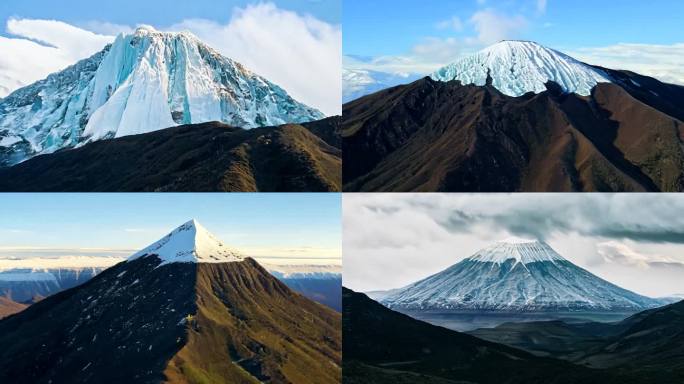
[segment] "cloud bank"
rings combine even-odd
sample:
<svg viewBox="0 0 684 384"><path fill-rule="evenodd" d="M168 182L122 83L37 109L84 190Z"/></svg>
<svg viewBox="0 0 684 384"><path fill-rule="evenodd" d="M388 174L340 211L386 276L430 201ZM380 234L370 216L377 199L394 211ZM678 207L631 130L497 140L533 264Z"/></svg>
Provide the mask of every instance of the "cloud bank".
<svg viewBox="0 0 684 384"><path fill-rule="evenodd" d="M6 32L16 37L0 37L0 96L3 97L12 91L46 77L50 74L65 68L97 52L113 40L114 36L96 34L60 21L48 20L16 19L12 18L7 21Z"/></svg>

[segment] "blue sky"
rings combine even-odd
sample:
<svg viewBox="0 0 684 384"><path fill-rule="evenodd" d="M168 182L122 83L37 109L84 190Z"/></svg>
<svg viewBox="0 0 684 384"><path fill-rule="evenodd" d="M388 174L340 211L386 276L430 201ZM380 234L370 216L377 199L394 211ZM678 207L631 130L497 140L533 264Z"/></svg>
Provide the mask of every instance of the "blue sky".
<svg viewBox="0 0 684 384"><path fill-rule="evenodd" d="M96 20L119 24L134 25L142 23L158 26L167 26L191 18L199 18L225 22L229 20L232 7L241 7L258 2L251 0L123 0L110 1L74 0L1 0L0 5L0 19L4 20L10 17L50 19L56 19L77 25L81 25ZM341 11L340 0L270 0L280 8L306 14L310 14L322 20L336 24L340 23Z"/></svg>
<svg viewBox="0 0 684 384"><path fill-rule="evenodd" d="M622 0L618 2L611 0L437 0L419 2L411 0L349 0L344 3L342 22L344 27L343 55L345 68L368 69L382 72L428 74L440 67L503 39L518 39L531 40L563 52L585 62L617 69L628 69L669 82L684 84L684 34L681 19L684 14L684 0Z"/></svg>
<svg viewBox="0 0 684 384"><path fill-rule="evenodd" d="M3 194L1 198L3 210L0 220L0 248L28 247L33 248L84 248L139 249L153 242L183 223L194 218L228 245L265 255L275 256L295 254L304 257L339 257L341 250L341 194L306 194L302 193L284 194L259 193L229 194L98 194Z"/></svg>
<svg viewBox="0 0 684 384"><path fill-rule="evenodd" d="M468 21L477 10L491 9L508 16L520 15L527 19L528 25L516 34L519 38L531 40L554 47L576 48L590 46L600 46L620 43L671 44L684 40L681 18L684 14L684 1L674 0L620 0L619 5L613 0L572 1L548 0L544 11L539 11L537 0L488 0L481 3L476 0L434 0L429 2L418 2L414 0L353 0L344 2L343 20L344 32L344 53L372 56L402 54L428 36L441 37L467 37L475 34L474 25ZM460 19L464 27L459 31L449 28L439 28L439 23L455 16Z"/></svg>

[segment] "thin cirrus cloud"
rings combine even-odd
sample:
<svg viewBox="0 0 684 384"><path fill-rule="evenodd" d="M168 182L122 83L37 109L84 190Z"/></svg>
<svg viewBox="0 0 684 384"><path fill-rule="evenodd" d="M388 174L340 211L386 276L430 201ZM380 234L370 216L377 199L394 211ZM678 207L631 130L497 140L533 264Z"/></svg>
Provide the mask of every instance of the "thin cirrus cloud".
<svg viewBox="0 0 684 384"><path fill-rule="evenodd" d="M281 9L271 3L261 3L241 8L234 8L230 20L225 24L203 19L190 19L168 26L157 26L158 29L171 31L188 30L224 55L240 62L248 68L281 86L296 99L320 110L327 115L339 114L341 110L341 56L342 34L340 26L327 23L309 15L304 15ZM117 33L129 33L134 27L99 21L91 21L76 26L55 20L13 19L8 20L6 30L12 37L0 37L0 73L0 98L16 89L41 79L97 52L113 40Z"/></svg>

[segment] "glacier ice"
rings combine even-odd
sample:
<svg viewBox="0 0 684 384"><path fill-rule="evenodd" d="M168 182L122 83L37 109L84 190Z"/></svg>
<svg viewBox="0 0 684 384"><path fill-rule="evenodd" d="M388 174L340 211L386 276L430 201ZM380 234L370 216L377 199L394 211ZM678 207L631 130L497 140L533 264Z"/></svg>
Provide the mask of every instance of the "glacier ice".
<svg viewBox="0 0 684 384"><path fill-rule="evenodd" d="M540 93L546 90L545 84L549 81L555 82L567 93L574 93L584 96L590 95L593 88L599 83L605 83L613 81L607 73L577 60L562 53L530 41L501 41L474 54L459 60L438 70L431 75L432 79L440 81L458 80L463 84L485 85L489 74L492 80L492 85L501 92L509 96L517 97L529 92Z"/></svg>
<svg viewBox="0 0 684 384"><path fill-rule="evenodd" d="M232 60L221 55L188 32L170 33L157 31L150 27L141 27L132 34L118 36L115 41L96 54L29 86L19 89L0 101L0 166L12 165L34 156L80 145L97 140L147 132L182 124L221 121L230 125L246 128L312 121L325 117L322 113L295 100L283 89Z"/></svg>

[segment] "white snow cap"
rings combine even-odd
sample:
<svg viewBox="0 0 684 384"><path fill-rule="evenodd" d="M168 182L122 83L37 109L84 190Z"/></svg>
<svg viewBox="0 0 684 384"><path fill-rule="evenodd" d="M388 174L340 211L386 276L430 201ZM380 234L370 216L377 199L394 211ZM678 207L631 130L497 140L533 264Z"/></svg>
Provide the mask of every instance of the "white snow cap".
<svg viewBox="0 0 684 384"><path fill-rule="evenodd" d="M545 83L552 81L558 84L565 92L588 96L598 83L611 82L610 76L603 71L588 65L562 53L530 41L515 41L505 40L488 47L472 55L459 60L436 71L430 76L435 80L442 81L459 80L462 84L486 85L488 72L492 79L492 85L501 92L509 96L517 97L529 92L540 93L546 90Z"/></svg>
<svg viewBox="0 0 684 384"><path fill-rule="evenodd" d="M467 259L472 261L489 262L500 264L512 259L519 263L525 264L535 262L551 261L553 262L566 260L546 243L541 241L518 238L510 238L496 243L479 251Z"/></svg>
<svg viewBox="0 0 684 384"><path fill-rule="evenodd" d="M198 263L216 263L235 262L244 260L244 256L237 251L226 246L209 232L194 219L180 226L158 241L131 256L128 260L132 260L146 256L155 255L162 260L161 265L177 262Z"/></svg>

